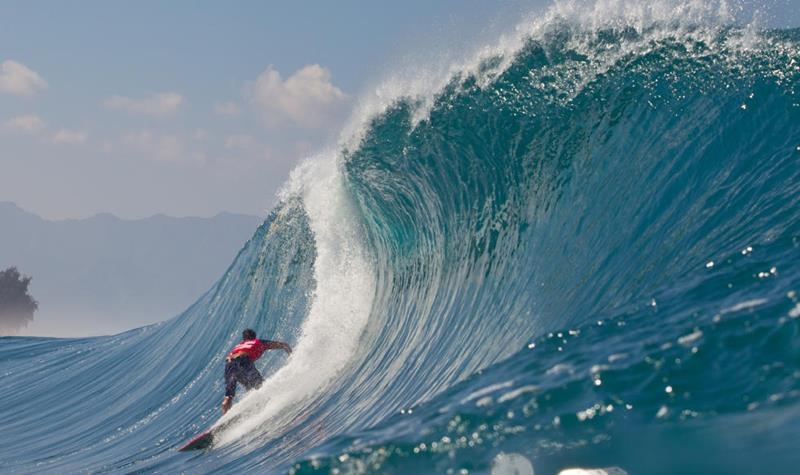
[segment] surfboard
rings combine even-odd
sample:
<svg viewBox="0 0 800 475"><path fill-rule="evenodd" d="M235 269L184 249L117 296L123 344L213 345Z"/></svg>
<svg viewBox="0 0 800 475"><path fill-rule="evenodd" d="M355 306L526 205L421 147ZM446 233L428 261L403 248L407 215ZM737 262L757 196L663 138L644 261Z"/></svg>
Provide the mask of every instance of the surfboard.
<svg viewBox="0 0 800 475"><path fill-rule="evenodd" d="M213 433L211 429L210 429L198 435L185 444L185 445L178 449L178 451L185 451L205 449L210 447L213 442Z"/></svg>

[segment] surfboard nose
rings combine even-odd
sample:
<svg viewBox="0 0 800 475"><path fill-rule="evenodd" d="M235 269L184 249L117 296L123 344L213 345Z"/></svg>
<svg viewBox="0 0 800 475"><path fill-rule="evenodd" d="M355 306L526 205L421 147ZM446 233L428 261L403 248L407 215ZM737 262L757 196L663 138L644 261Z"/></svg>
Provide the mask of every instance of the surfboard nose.
<svg viewBox="0 0 800 475"><path fill-rule="evenodd" d="M205 449L210 447L213 442L213 434L211 430L207 430L199 435L192 439L182 447L177 450L180 451L184 451Z"/></svg>

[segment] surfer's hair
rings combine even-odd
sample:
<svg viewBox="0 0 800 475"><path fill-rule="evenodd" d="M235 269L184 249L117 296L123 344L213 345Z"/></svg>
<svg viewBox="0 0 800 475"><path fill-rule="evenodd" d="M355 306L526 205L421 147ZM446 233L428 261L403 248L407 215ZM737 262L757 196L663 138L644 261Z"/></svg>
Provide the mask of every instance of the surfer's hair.
<svg viewBox="0 0 800 475"><path fill-rule="evenodd" d="M243 331L243 339L248 340L256 339L257 337L256 332L253 330L248 328Z"/></svg>

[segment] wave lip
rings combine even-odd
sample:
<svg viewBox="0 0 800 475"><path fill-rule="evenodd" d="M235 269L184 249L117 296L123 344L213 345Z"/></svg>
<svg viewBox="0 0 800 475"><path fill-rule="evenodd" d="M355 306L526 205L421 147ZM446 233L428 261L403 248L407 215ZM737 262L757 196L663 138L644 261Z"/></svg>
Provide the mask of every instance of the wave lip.
<svg viewBox="0 0 800 475"><path fill-rule="evenodd" d="M285 192L286 197L300 195L313 234L316 257L314 261L314 288L308 313L300 328L298 342L286 364L265 380L261 389L252 391L216 424L222 428L215 442L222 446L235 440L253 438L267 439L290 426L299 425L298 416L324 394L358 349L358 341L369 315L374 286L369 259L362 246L356 219L343 185L334 154L317 156L296 170Z"/></svg>

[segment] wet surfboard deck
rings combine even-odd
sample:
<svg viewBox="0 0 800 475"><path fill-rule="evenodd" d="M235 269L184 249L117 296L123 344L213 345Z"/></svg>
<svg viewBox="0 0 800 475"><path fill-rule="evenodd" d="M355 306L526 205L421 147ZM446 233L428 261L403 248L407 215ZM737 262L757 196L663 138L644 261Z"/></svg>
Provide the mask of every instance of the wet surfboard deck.
<svg viewBox="0 0 800 475"><path fill-rule="evenodd" d="M195 437L185 444L185 445L178 449L180 451L185 451L207 449L212 445L213 441L213 433L211 428Z"/></svg>

